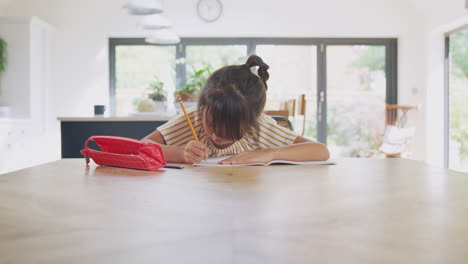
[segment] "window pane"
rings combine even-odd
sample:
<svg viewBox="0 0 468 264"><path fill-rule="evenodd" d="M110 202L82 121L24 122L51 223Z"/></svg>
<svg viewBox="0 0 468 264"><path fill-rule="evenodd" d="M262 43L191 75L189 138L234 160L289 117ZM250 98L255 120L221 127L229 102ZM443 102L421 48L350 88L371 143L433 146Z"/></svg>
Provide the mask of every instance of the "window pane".
<svg viewBox="0 0 468 264"><path fill-rule="evenodd" d="M246 45L190 45L186 47L186 56L187 74L187 78L188 78L195 73L193 72L209 67L211 71L216 70L226 65L241 64L245 63L247 51Z"/></svg>
<svg viewBox="0 0 468 264"><path fill-rule="evenodd" d="M327 46L327 123L328 134L327 143L333 157L366 157L377 148L377 140L383 133L385 113L386 80L385 71L385 46Z"/></svg>
<svg viewBox="0 0 468 264"><path fill-rule="evenodd" d="M449 103L450 115L449 119L450 124L449 131L449 167L452 169L468 172L468 85L468 30L466 29L455 33L450 36L449 41L450 45L449 50L449 65L450 69L449 76Z"/></svg>
<svg viewBox="0 0 468 264"><path fill-rule="evenodd" d="M299 95L306 94L306 99L305 128L304 135L312 139L316 140L316 116L317 54L316 46L304 45L257 45L256 52L270 67L269 71L270 77L268 81L267 101L265 110L281 110L281 103L290 100L296 100L296 109ZM302 135L304 115L295 115L295 113L290 113L290 118L294 125L294 131Z"/></svg>
<svg viewBox="0 0 468 264"><path fill-rule="evenodd" d="M151 82L157 78L164 83L164 89L168 95L172 95L175 89L175 66L176 50L175 46L131 45L120 45L116 47L116 116L125 116L136 111L136 105L139 99L145 98L146 90Z"/></svg>
<svg viewBox="0 0 468 264"><path fill-rule="evenodd" d="M176 87L180 90L184 90L189 93L197 96L208 78L212 72L224 66L245 63L247 52L247 45L188 45L186 48L186 76L185 87ZM190 101L185 103L187 107L192 107L196 105L196 101Z"/></svg>

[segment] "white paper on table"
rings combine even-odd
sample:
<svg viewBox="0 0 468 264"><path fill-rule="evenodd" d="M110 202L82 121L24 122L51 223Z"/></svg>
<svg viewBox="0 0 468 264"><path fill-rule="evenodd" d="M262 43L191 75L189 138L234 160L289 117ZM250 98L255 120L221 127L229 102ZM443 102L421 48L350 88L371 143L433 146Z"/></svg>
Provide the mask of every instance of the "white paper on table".
<svg viewBox="0 0 468 264"><path fill-rule="evenodd" d="M329 160L327 161L298 161L278 160L274 160L270 162L266 163L255 163L243 164L229 165L219 164L218 162L228 158L231 156L223 156L225 157L211 158L206 159L208 160L203 161L200 163L193 164L193 166L204 167L215 167L236 166L266 166L276 164L302 165L332 165L337 164L334 162Z"/></svg>

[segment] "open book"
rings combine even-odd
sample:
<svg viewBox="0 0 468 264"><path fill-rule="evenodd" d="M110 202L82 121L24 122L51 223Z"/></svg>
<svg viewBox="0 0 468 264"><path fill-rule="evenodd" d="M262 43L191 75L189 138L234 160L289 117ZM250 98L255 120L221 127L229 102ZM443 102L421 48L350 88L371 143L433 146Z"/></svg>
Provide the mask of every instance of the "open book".
<svg viewBox="0 0 468 264"><path fill-rule="evenodd" d="M218 162L225 159L229 158L231 156L223 156L225 157L211 158L210 158L200 163L193 164L193 166L206 167L215 167L236 166L266 166L276 164L280 164L301 165L332 165L336 163L330 160L326 161L298 161L278 160L274 160L267 163L251 163L247 164L227 165L219 164Z"/></svg>

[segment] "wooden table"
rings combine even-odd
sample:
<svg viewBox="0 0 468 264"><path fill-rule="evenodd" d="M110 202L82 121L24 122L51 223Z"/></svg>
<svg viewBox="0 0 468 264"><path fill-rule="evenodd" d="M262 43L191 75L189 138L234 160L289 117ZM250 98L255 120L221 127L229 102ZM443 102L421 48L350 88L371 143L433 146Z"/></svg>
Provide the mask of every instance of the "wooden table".
<svg viewBox="0 0 468 264"><path fill-rule="evenodd" d="M380 263L468 263L468 175L427 166L419 162L397 159L383 159L379 160L355 159L343 160L333 166L288 166L168 169L156 172L150 172L107 167L86 167L82 159L69 159L54 162L0 176L0 263L204 263Z"/></svg>

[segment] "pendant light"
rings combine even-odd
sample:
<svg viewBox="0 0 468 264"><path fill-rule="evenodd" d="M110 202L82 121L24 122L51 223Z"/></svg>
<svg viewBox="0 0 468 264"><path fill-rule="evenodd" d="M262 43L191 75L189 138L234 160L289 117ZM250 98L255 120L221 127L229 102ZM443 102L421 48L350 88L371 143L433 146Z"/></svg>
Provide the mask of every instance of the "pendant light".
<svg viewBox="0 0 468 264"><path fill-rule="evenodd" d="M148 43L157 44L177 44L180 42L180 38L174 31L167 29L162 29L158 30L154 30L149 33L144 40Z"/></svg>
<svg viewBox="0 0 468 264"><path fill-rule="evenodd" d="M161 13L163 12L161 0L128 0L126 4L123 7L129 14L134 15L148 15Z"/></svg>
<svg viewBox="0 0 468 264"><path fill-rule="evenodd" d="M169 21L169 20L165 18L162 14L155 14L151 15L143 16L138 25L139 28L146 30L153 30L166 29L172 27L172 25Z"/></svg>

